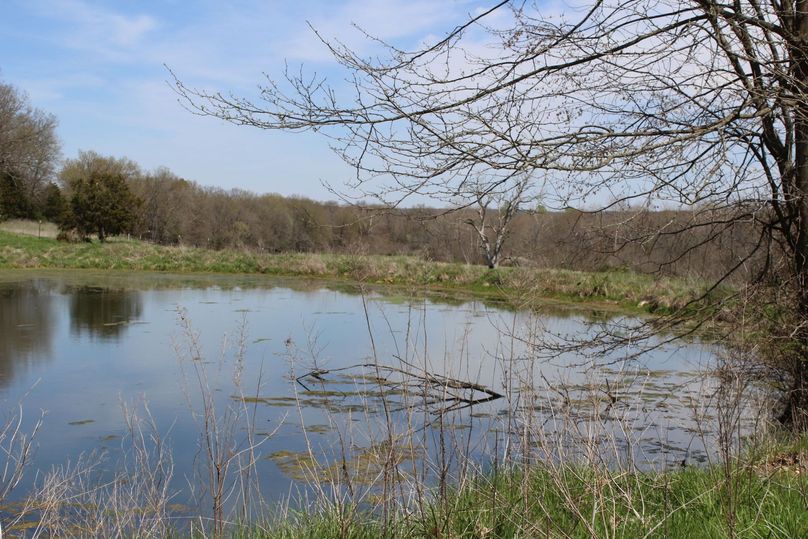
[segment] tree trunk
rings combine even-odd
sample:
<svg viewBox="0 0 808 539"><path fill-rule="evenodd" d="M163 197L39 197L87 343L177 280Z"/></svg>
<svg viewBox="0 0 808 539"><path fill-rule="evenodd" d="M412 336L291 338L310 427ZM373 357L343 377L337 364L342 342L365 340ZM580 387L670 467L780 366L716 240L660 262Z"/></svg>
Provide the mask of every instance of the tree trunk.
<svg viewBox="0 0 808 539"><path fill-rule="evenodd" d="M804 288L804 282L799 284L802 288L798 302L798 322L799 326L793 338L793 349L787 366L787 370L791 377L790 386L783 399L783 409L778 419L783 425L791 428L796 431L808 430L808 359L808 328L805 327L805 323L808 319L808 294Z"/></svg>
<svg viewBox="0 0 808 539"><path fill-rule="evenodd" d="M104 229L103 227L99 227L98 233L99 241L102 243L104 243L106 238Z"/></svg>
<svg viewBox="0 0 808 539"><path fill-rule="evenodd" d="M784 403L785 407L779 419L784 424L798 430L808 429L808 328L806 324L808 320L808 92L805 87L808 82L808 0L797 0L792 29L793 41L791 48L792 75L797 96L795 108L794 131L795 144L794 149L794 194L796 198L798 217L794 263L796 280L797 324L793 339L793 349L788 370L792 376L791 387L785 396Z"/></svg>

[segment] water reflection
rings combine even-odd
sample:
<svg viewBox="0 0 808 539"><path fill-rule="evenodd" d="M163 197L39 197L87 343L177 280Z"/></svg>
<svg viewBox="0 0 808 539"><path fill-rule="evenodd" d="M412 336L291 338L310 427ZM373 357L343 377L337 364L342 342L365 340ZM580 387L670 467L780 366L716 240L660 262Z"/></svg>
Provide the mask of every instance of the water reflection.
<svg viewBox="0 0 808 539"><path fill-rule="evenodd" d="M71 287L67 292L70 297L70 316L71 332L77 336L81 336L85 331L94 337L110 340L119 338L129 323L140 318L143 310L142 300L139 292L131 290L106 288L90 286Z"/></svg>
<svg viewBox="0 0 808 539"><path fill-rule="evenodd" d="M33 280L25 283L0 283L0 385L4 386L10 383L18 371L26 369L31 363L51 356L53 316L53 298L51 292L55 285L50 281Z"/></svg>

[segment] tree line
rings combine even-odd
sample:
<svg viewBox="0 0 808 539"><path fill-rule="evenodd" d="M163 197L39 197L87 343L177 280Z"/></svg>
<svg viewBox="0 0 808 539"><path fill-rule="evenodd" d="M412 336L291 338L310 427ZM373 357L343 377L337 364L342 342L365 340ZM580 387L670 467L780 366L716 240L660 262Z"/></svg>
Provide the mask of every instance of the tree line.
<svg viewBox="0 0 808 539"><path fill-rule="evenodd" d="M162 244L187 245L215 249L234 248L273 253L290 252L329 252L355 254L412 255L435 261L489 264L478 230L479 213L475 207L452 209L421 207L392 209L369 205L353 206L293 197L205 187L180 178L165 169L135 177L130 183L132 192L142 201L131 233L142 239ZM720 277L745 257L754 238L755 223L730 219L728 226L716 225L706 209L655 211L640 208L594 213L579 210L547 211L541 208L524 208L513 215L504 237L500 262L505 265L523 265L596 271L618 269L707 278ZM750 278L765 260L753 258L733 275L738 281ZM694 228L690 235L666 235L666 230L688 226ZM489 210L495 221L503 211L501 207Z"/></svg>

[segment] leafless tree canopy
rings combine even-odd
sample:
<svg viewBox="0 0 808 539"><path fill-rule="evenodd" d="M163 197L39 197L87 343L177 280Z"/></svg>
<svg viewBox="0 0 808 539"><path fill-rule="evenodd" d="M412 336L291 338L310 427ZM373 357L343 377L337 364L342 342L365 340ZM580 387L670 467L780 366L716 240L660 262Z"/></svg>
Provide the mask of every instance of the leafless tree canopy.
<svg viewBox="0 0 808 539"><path fill-rule="evenodd" d="M385 57L364 58L337 43L326 43L352 83L352 94L315 75L288 71L284 82L268 79L254 98L191 89L177 81L179 93L193 110L236 123L270 129L325 129L344 158L356 168L355 189L395 205L415 192L448 200L465 191L472 179L486 174L492 189L518 174L547 173L557 205L624 203L633 200L701 208L699 220L665 231L673 235L705 226L720 229L730 211L729 221L748 220L760 231L749 252L786 253L784 265L794 293L796 315L792 369L799 408L808 409L805 343L808 338L808 236L808 1L612 0L553 15L541 3L502 2L462 23L438 42L409 52L387 44ZM773 268L775 259L762 264L762 275Z"/></svg>
<svg viewBox="0 0 808 539"><path fill-rule="evenodd" d="M0 172L11 175L20 185L21 190L28 199L33 199L40 195L46 184L53 179L60 152L59 142L55 134L56 122L55 117L31 106L26 96L11 85L0 83Z"/></svg>

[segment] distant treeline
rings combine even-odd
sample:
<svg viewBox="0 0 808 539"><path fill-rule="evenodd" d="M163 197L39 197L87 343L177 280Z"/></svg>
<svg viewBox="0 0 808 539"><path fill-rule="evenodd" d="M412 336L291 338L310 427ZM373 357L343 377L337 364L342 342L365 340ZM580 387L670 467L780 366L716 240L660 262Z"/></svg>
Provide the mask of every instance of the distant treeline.
<svg viewBox="0 0 808 539"><path fill-rule="evenodd" d="M375 207L359 207L270 194L260 195L240 190L227 191L200 185L178 178L165 169L133 178L129 182L132 192L142 201L132 233L142 239L163 244L184 244L214 249L243 248L267 252L327 252L369 254L410 254L437 261L484 263L478 237L467 221L475 215L474 209L443 210L423 207L391 210ZM715 214L724 210L701 208L696 211L650 211L628 210L594 213L569 210L561 212L523 211L514 217L505 245L505 263L586 270L619 269L714 278L738 265L754 246L757 235L752 221L735 222L724 227ZM740 269L740 275L749 276L759 262L750 258ZM691 229L688 234L671 234L681 229Z"/></svg>

